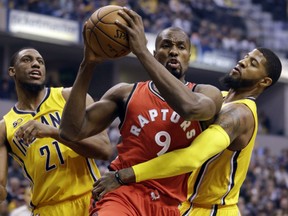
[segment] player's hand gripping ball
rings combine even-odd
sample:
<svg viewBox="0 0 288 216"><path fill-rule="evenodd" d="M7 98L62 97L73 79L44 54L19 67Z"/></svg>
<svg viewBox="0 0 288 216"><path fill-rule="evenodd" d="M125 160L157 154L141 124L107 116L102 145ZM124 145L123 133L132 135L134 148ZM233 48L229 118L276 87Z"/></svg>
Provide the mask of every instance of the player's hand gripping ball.
<svg viewBox="0 0 288 216"><path fill-rule="evenodd" d="M96 55L100 56L104 58L112 59L121 57L125 56L130 53L130 51L127 33L116 25L115 22L117 20L123 24L128 25L126 21L119 15L118 16L118 11L122 9L122 7L114 5L109 5L100 8L93 13L88 20L86 25L85 34L86 40L88 45Z"/></svg>

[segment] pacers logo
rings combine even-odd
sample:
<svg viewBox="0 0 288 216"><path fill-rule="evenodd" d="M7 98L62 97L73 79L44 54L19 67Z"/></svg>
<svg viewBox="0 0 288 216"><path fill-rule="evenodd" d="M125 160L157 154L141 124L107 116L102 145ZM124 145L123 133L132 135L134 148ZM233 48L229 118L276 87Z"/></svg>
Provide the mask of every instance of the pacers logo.
<svg viewBox="0 0 288 216"><path fill-rule="evenodd" d="M14 122L13 123L13 127L16 128L23 120L24 119L20 118L18 119Z"/></svg>

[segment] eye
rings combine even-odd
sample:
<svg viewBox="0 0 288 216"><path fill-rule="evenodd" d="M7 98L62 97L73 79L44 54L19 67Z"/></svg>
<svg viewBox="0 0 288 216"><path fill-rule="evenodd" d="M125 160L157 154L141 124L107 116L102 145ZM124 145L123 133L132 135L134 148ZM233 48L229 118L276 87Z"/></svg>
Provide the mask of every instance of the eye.
<svg viewBox="0 0 288 216"><path fill-rule="evenodd" d="M31 61L30 58L26 57L25 57L21 60L26 63Z"/></svg>
<svg viewBox="0 0 288 216"><path fill-rule="evenodd" d="M181 50L185 50L186 49L185 45L181 45L177 47Z"/></svg>
<svg viewBox="0 0 288 216"><path fill-rule="evenodd" d="M252 60L251 65L255 67L259 66L258 65L258 62L256 60Z"/></svg>
<svg viewBox="0 0 288 216"><path fill-rule="evenodd" d="M44 65L45 63L43 59L40 59L38 60L39 64Z"/></svg>
<svg viewBox="0 0 288 216"><path fill-rule="evenodd" d="M168 43L165 43L160 46L163 48L169 48L170 47Z"/></svg>

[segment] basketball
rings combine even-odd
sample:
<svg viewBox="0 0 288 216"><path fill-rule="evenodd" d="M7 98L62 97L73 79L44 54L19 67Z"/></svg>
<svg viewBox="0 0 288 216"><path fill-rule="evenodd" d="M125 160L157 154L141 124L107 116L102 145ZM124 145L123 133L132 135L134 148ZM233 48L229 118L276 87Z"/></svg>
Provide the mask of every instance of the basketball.
<svg viewBox="0 0 288 216"><path fill-rule="evenodd" d="M84 35L88 44L94 53L100 56L105 58L112 59L121 57L125 56L130 53L130 50L128 41L128 37L127 33L117 26L115 23L116 19L121 23L127 25L127 23L119 14L118 16L118 11L122 9L122 7L114 5L108 5L98 9L92 14L88 20L86 25L86 29Z"/></svg>

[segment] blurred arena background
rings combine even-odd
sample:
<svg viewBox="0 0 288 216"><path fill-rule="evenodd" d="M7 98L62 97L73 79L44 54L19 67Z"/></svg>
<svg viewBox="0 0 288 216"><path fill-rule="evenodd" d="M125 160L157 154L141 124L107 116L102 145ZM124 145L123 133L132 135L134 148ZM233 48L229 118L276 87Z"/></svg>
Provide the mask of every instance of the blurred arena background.
<svg viewBox="0 0 288 216"><path fill-rule="evenodd" d="M220 88L218 81L219 77L233 68L239 58L245 53L258 46L263 46L274 50L281 58L283 66L282 76L278 84L258 98L259 121L260 121L258 138L248 175L242 190L239 205L243 216L283 216L288 215L288 81L288 24L287 20L288 12L287 0L137 0L29 0L0 0L0 112L1 118L15 103L16 99L13 82L8 76L9 58L17 50L23 47L34 47L40 51L46 61L47 81L47 86L72 86L79 66L82 59L82 44L81 31L83 22L99 7L110 4L114 4L131 8L142 16L147 34L149 50L153 51L155 37L159 30L169 26L178 26L182 28L189 34L193 47L190 66L186 79L198 83L207 83L215 85ZM117 60L104 63L100 71L95 73L89 93L97 100L109 87L119 82L131 82L147 80L148 77L137 59L132 55ZM0 203L0 216L8 215L11 210L18 206L23 204L23 191L28 182L25 181L17 164L11 160L8 173L9 177L8 184L9 194L6 202ZM116 146L119 138L118 121L109 127L109 135L112 143ZM102 172L106 172L107 162L97 161Z"/></svg>

